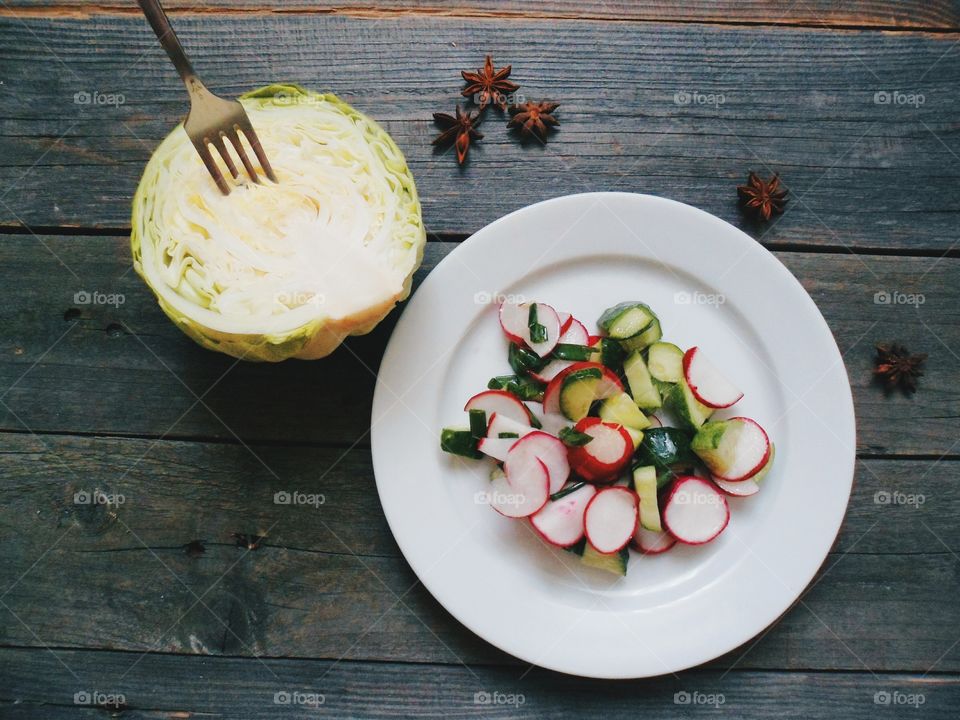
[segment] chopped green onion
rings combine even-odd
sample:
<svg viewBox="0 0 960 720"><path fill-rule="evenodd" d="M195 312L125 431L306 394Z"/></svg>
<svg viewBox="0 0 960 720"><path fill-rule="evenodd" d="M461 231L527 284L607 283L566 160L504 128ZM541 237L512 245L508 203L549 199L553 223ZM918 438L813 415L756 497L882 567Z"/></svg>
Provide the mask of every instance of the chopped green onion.
<svg viewBox="0 0 960 720"><path fill-rule="evenodd" d="M576 481L558 491L550 496L550 501L556 501L574 492L587 484L585 481Z"/></svg>
<svg viewBox="0 0 960 720"><path fill-rule="evenodd" d="M446 452L470 458L480 458L484 456L477 449L477 445L476 440L470 430L449 428L444 428L441 432L441 449Z"/></svg>
<svg viewBox="0 0 960 720"><path fill-rule="evenodd" d="M528 316L528 326L530 334L531 343L541 343L547 341L547 332L546 327L538 322L537 303L531 303Z"/></svg>
<svg viewBox="0 0 960 720"><path fill-rule="evenodd" d="M543 396L544 385L529 378L511 375L493 377L488 383L488 388L493 389L504 390L525 401L541 401Z"/></svg>
<svg viewBox="0 0 960 720"><path fill-rule="evenodd" d="M561 440L567 445L573 447L577 447L585 445L594 439L591 435L577 431L571 428L561 428L558 435Z"/></svg>
<svg viewBox="0 0 960 720"><path fill-rule="evenodd" d="M562 343L555 346L552 355L558 359L574 361L587 361L591 359L596 352L595 348L584 345Z"/></svg>
<svg viewBox="0 0 960 720"><path fill-rule="evenodd" d="M480 438L486 436L487 420L485 411L481 409L471 409L469 412L469 418L471 434L476 438Z"/></svg>
<svg viewBox="0 0 960 720"><path fill-rule="evenodd" d="M501 439L512 439L519 438L519 434L514 432L501 432L497 435Z"/></svg>
<svg viewBox="0 0 960 720"><path fill-rule="evenodd" d="M521 376L531 372L536 372L543 368L547 361L524 347L511 343L508 352L508 361L514 372Z"/></svg>

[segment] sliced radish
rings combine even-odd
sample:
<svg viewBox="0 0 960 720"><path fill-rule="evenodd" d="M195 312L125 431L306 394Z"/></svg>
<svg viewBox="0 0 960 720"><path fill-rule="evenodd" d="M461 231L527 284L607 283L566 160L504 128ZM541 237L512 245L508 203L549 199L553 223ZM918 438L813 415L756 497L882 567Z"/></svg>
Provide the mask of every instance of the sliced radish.
<svg viewBox="0 0 960 720"><path fill-rule="evenodd" d="M551 500L529 519L536 531L549 543L559 547L568 547L578 542L584 535L583 515L588 504L595 494L596 490L591 484L585 484L556 500Z"/></svg>
<svg viewBox="0 0 960 720"><path fill-rule="evenodd" d="M592 440L581 446L570 448L568 452L571 466L580 477L591 482L601 483L613 481L629 462L634 450L634 446L631 436L622 425L603 422L599 417L585 417L574 426L575 430L591 436Z"/></svg>
<svg viewBox="0 0 960 720"><path fill-rule="evenodd" d="M548 383L556 377L561 372L575 363L575 361L559 359L554 359L549 362L542 368L538 371L530 371L530 375L535 379L544 383Z"/></svg>
<svg viewBox="0 0 960 720"><path fill-rule="evenodd" d="M675 537L665 530L659 531L648 530L638 524L637 529L633 538L633 544L634 548L646 555L653 555L662 553L674 546L677 541Z"/></svg>
<svg viewBox="0 0 960 720"><path fill-rule="evenodd" d="M753 495L759 492L760 488L759 484L751 478L741 481L728 481L713 476L713 483L722 491L728 495L736 497L745 497Z"/></svg>
<svg viewBox="0 0 960 720"><path fill-rule="evenodd" d="M484 410L488 419L497 414L523 424L530 425L530 411L515 395L503 390L486 390L475 395L468 400L464 408L468 412L473 409Z"/></svg>
<svg viewBox="0 0 960 720"><path fill-rule="evenodd" d="M743 393L724 376L721 372L704 354L698 347L692 347L683 356L683 369L686 382L694 396L703 404L713 408L721 408L730 407L743 397Z"/></svg>
<svg viewBox="0 0 960 720"><path fill-rule="evenodd" d="M557 437L542 431L534 431L515 441L507 454L505 461L505 471L509 477L513 466L524 467L532 463L532 460L537 459L543 462L549 474L549 493L553 494L561 489L569 477L570 469L566 446Z"/></svg>
<svg viewBox="0 0 960 720"><path fill-rule="evenodd" d="M584 515L584 530L589 543L601 554L611 554L617 552L626 546L635 533L638 521L638 500L634 491L622 486L615 486L599 490L588 503Z"/></svg>
<svg viewBox="0 0 960 720"><path fill-rule="evenodd" d="M662 421L655 415L648 415L647 418L649 420L651 428L663 427Z"/></svg>
<svg viewBox="0 0 960 720"><path fill-rule="evenodd" d="M515 433L519 438L535 430L527 423L518 421L506 416L495 412L488 416L488 423L486 433L487 438L499 438L501 433Z"/></svg>
<svg viewBox="0 0 960 720"><path fill-rule="evenodd" d="M501 462L505 461L511 447L517 442L517 438L507 438L485 437L477 440L477 449L484 454Z"/></svg>
<svg viewBox="0 0 960 720"><path fill-rule="evenodd" d="M729 420L708 423L701 428L691 442L691 447L704 462L714 477L731 482L744 481L754 476L767 464L771 451L771 446L768 436L760 425L750 418L736 417Z"/></svg>
<svg viewBox="0 0 960 720"><path fill-rule="evenodd" d="M497 467L491 474L491 482L488 496L490 504L496 511L508 517L517 518L530 516L542 508L549 498L549 474L544 464L535 458L521 466L515 465L511 473L502 471Z"/></svg>
<svg viewBox="0 0 960 720"><path fill-rule="evenodd" d="M549 383L544 391L544 397L543 401L544 411L548 413L560 413L560 392L563 386L563 381L570 373L589 368L596 368L600 370L601 377L595 388L596 399L604 399L624 391L623 385L618 376L611 370L602 364L590 362L575 362L555 376Z"/></svg>
<svg viewBox="0 0 960 720"><path fill-rule="evenodd" d="M545 413L539 418L542 426L542 430L555 436L559 436L561 429L572 427L573 423L560 413Z"/></svg>
<svg viewBox="0 0 960 720"><path fill-rule="evenodd" d="M578 320L572 318L566 330L562 330L559 341L560 343L582 345L589 345L589 334L585 326Z"/></svg>
<svg viewBox="0 0 960 720"><path fill-rule="evenodd" d="M603 336L599 335L589 335L588 340L586 344L590 346L594 346L601 340Z"/></svg>
<svg viewBox="0 0 960 720"><path fill-rule="evenodd" d="M550 306L543 303L523 303L519 304L505 302L500 305L499 316L501 326L508 338L513 342L526 345L541 357L546 357L553 349L559 340L561 323L557 312ZM546 334L546 340L535 343L531 340L529 323L531 307L535 304L537 308L537 322L545 328Z"/></svg>
<svg viewBox="0 0 960 720"><path fill-rule="evenodd" d="M558 317L560 321L560 330L561 336L565 333L570 326L573 321L573 317L571 314L563 312L558 312Z"/></svg>
<svg viewBox="0 0 960 720"><path fill-rule="evenodd" d="M682 543L698 545L711 541L728 525L730 515L728 503L723 494L711 483L701 478L693 476L680 476L675 482L667 498L662 514L662 520L667 530Z"/></svg>

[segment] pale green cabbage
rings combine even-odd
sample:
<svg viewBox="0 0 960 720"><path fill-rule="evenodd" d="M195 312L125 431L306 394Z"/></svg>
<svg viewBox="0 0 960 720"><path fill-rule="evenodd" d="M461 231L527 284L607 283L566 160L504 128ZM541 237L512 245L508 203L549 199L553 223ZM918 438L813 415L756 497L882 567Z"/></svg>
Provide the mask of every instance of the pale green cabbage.
<svg viewBox="0 0 960 720"><path fill-rule="evenodd" d="M389 135L372 120L333 95L312 93L292 85L272 85L240 97L280 182L252 183L242 174L229 196L223 196L214 184L181 125L170 132L149 161L134 198L131 241L134 267L154 292L163 310L186 334L205 347L248 360L277 361L289 358L319 358L332 352L346 336L367 333L410 291L411 276L421 262L425 239L420 205L413 179L402 154Z"/></svg>

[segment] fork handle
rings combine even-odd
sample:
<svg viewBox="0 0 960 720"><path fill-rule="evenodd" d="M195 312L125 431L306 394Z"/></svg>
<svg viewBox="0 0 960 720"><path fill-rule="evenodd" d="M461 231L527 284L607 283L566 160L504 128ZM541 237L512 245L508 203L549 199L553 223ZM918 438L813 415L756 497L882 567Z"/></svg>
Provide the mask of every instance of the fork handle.
<svg viewBox="0 0 960 720"><path fill-rule="evenodd" d="M191 94L204 89L177 37L159 0L137 0L140 6L161 44L176 68L182 80Z"/></svg>

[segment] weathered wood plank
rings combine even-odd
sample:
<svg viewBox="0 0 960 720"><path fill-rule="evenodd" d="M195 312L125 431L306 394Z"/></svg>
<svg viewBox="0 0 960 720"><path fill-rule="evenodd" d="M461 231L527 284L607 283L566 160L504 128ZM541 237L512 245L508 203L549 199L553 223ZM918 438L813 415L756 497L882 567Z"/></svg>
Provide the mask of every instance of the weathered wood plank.
<svg viewBox="0 0 960 720"><path fill-rule="evenodd" d="M429 17L356 18L335 15L255 14L251 16L185 15L176 24L210 86L229 95L279 78L333 90L385 123L405 152L422 191L426 223L434 232L469 233L506 212L564 191L614 189L650 192L689 202L741 225L734 187L750 169L778 169L795 195L789 211L763 237L771 245L804 243L838 246L945 249L955 243L960 194L956 117L958 100L950 90L960 79L955 33L909 34L671 24ZM149 151L186 109L182 88L145 22L135 15L82 18L0 18L0 64L4 69L4 112L0 125L1 225L126 227L131 196ZM487 136L464 171L432 148L431 111L452 109L460 88L459 69L478 65L487 51L514 65L514 75L530 98L552 97L561 102L562 127L547 147L522 147L509 138L496 114L487 119ZM124 105L74 104L76 93L122 93ZM923 105L875 103L876 92L921 94Z"/></svg>
<svg viewBox="0 0 960 720"><path fill-rule="evenodd" d="M91 647L136 651L339 658L428 662L512 662L454 621L417 582L392 539L377 499L368 451L278 447L243 448L236 445L10 434L2 436L0 518L5 561L0 568L3 603L23 624L0 606L0 645ZM762 668L882 670L960 669L960 648L946 629L960 626L960 605L950 600L960 589L960 495L957 462L867 460L859 463L855 494L835 551L807 596L754 649L735 651L714 665ZM295 491L324 497L321 506L274 504L274 493ZM95 490L124 496L116 506L76 504L75 493ZM233 533L267 536L258 549L248 552L238 547ZM896 502L877 502L877 492L898 493ZM922 502L898 502L923 495Z"/></svg>
<svg viewBox="0 0 960 720"><path fill-rule="evenodd" d="M242 11L249 12L306 12L362 15L372 17L388 17L398 14L441 14L447 16L491 16L502 19L525 18L556 18L700 22L895 28L954 29L960 25L960 8L955 0L857 0L853 2L838 3L831 0L812 0L797 5L773 0L696 0L679 3L664 3L653 0L608 0L596 3L585 3L574 0L539 0L535 3L524 4L509 0L460 0L454 3L443 3L436 0L334 0L286 0L282 6L262 0L207 0L200 5L194 0L170 0L164 3L169 13ZM23 17L33 13L83 15L107 12L131 12L130 4L115 0L101 0L94 6L81 0L8 0L3 12Z"/></svg>
<svg viewBox="0 0 960 720"><path fill-rule="evenodd" d="M0 649L0 669L9 680L2 691L3 712L8 718L61 717L102 717L102 711L76 706L73 695L79 691L124 694L126 703L123 718L217 717L262 719L300 717L367 718L401 717L578 719L586 717L631 718L650 716L668 720L686 718L697 712L718 712L745 720L765 720L771 717L833 720L838 717L867 720L889 712L901 717L918 710L929 720L954 720L960 696L960 679L952 674L919 678L898 674L834 673L696 672L631 682L606 682L570 677L536 670L522 676L519 668L472 666L426 666L276 659L257 661L233 658L181 658L149 654L135 663L137 655L107 652L48 651L29 649ZM295 692L316 695L313 706L286 704L282 701ZM889 694L890 706L882 704Z"/></svg>
<svg viewBox="0 0 960 720"><path fill-rule="evenodd" d="M211 438L252 441L366 444L375 371L397 313L370 335L354 339L328 359L314 363L290 362L276 366L242 363L198 348L165 319L146 287L129 267L127 240L114 237L61 237L4 236L0 242L0 276L7 293L0 314L5 330L0 353L0 429ZM802 281L824 313L844 354L857 402L859 450L870 453L937 454L955 451L957 419L960 415L960 316L960 260L819 254L783 253L777 254ZM873 342L894 339L931 354L928 371L916 396L886 395L871 382ZM875 304L875 292L924 293L923 305ZM448 242L430 242L418 280L456 245ZM121 306L75 304L76 292L123 295ZM508 369L491 367L491 375ZM333 415L338 423L322 422Z"/></svg>

